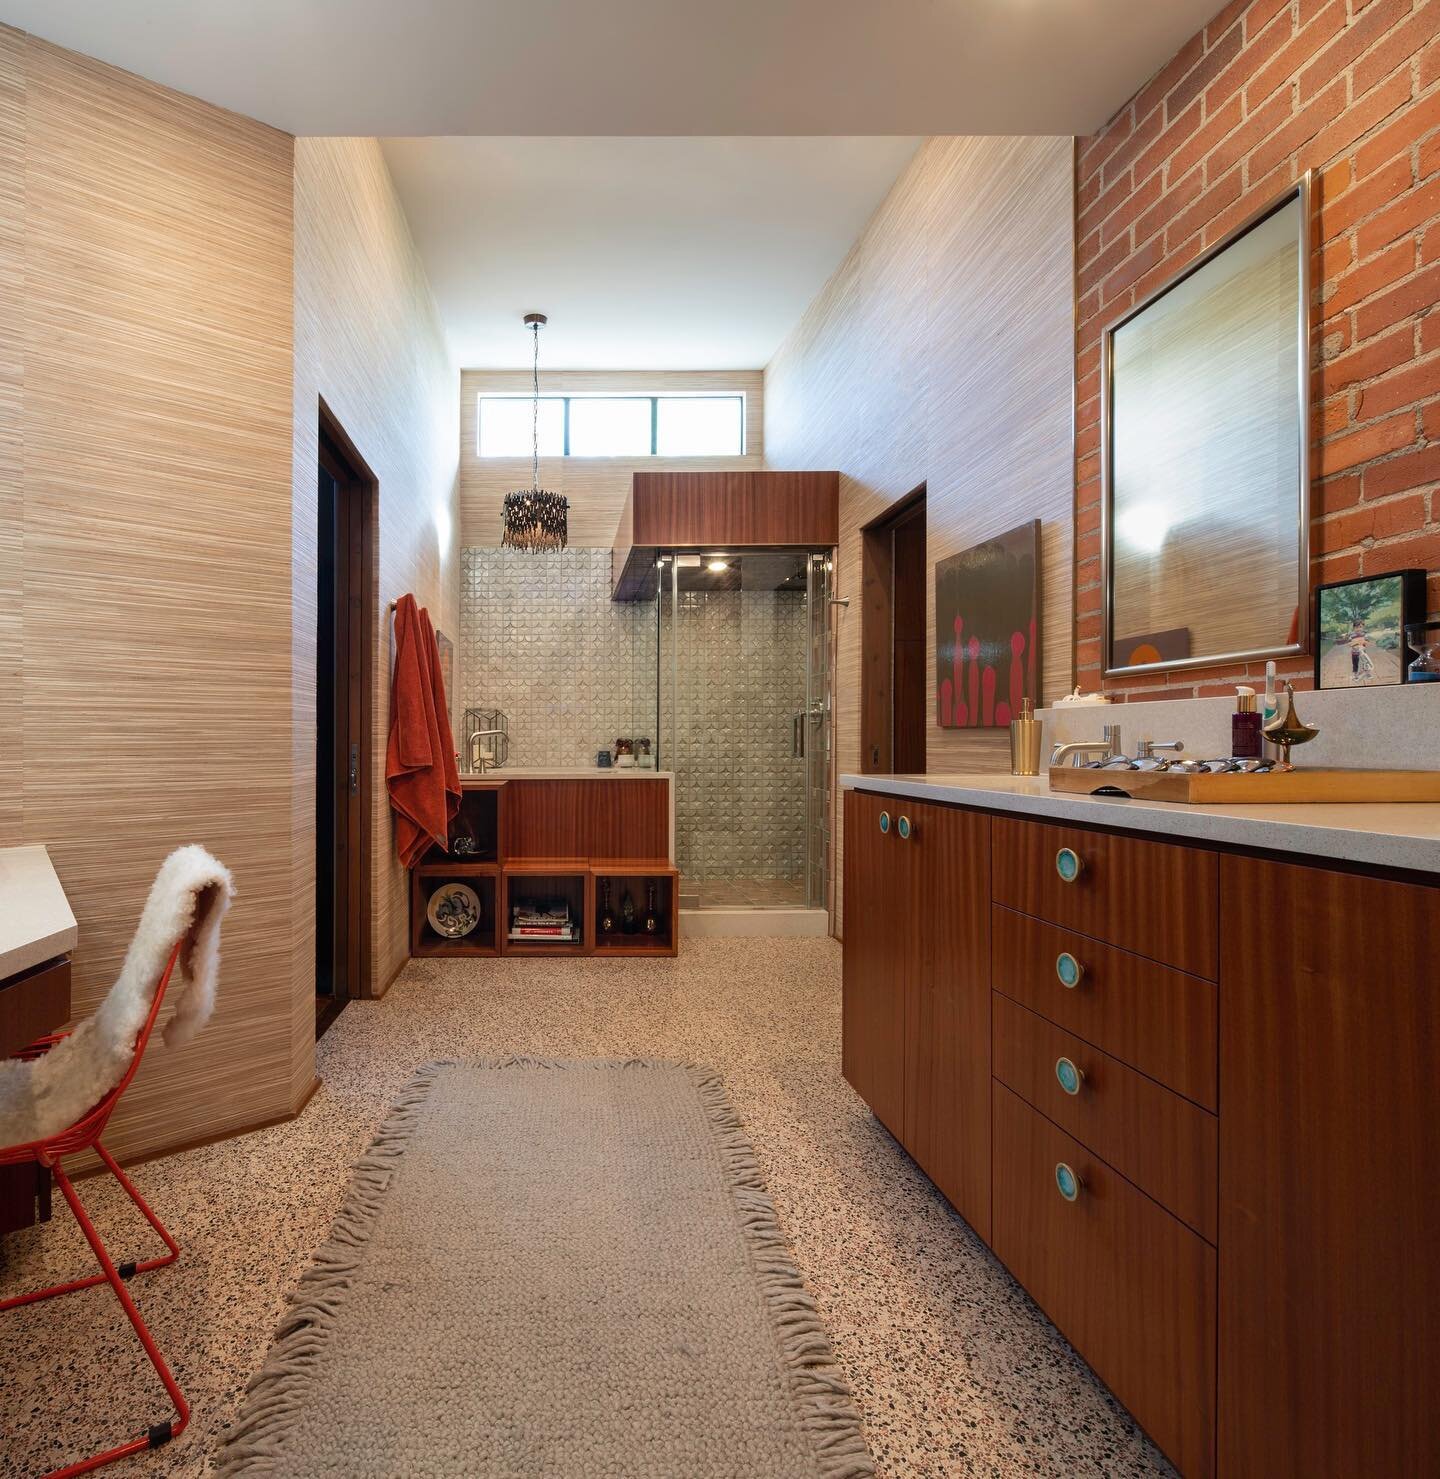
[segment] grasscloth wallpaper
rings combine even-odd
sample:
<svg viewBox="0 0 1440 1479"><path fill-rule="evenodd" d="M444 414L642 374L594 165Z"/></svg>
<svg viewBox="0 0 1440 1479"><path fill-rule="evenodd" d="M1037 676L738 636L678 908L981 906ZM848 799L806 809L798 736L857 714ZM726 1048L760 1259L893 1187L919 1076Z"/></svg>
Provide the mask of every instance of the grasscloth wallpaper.
<svg viewBox="0 0 1440 1479"><path fill-rule="evenodd" d="M934 671L934 563L1033 517L1042 519L1044 693L1053 699L1072 684L1072 594L1071 349L1073 330L1072 141L1064 138L935 138L925 142L846 259L766 369L766 464L779 468L839 468L841 475L841 540L835 584L852 605L838 614L835 698L837 773L859 770L860 528L920 483L927 483L927 674ZM1008 742L999 730L983 736L939 727L931 704L927 740L930 771L1008 769ZM838 880L844 838L836 844Z"/></svg>
<svg viewBox="0 0 1440 1479"><path fill-rule="evenodd" d="M75 1015L91 1012L113 980L157 866L174 845L199 840L234 869L239 896L227 923L218 1015L196 1042L172 1055L156 1045L106 1138L126 1158L229 1132L292 1113L314 1084L313 893L316 434L322 394L379 478L372 934L373 977L383 986L405 955L404 879L392 859L382 771L390 663L387 601L411 589L452 636L458 626L456 385L427 285L377 146L370 140L301 141L12 30L0 27L0 844L47 844L77 915Z"/></svg>
<svg viewBox="0 0 1440 1479"><path fill-rule="evenodd" d="M23 541L24 225L25 86L23 37L0 27L0 841L19 838L23 816L22 727Z"/></svg>
<svg viewBox="0 0 1440 1479"><path fill-rule="evenodd" d="M0 634L7 671L24 655L20 681L4 681L0 773L4 841L47 844L78 917L75 1012L88 1014L111 984L159 862L179 842L201 841L234 869L239 896L225 931L224 971L216 1019L184 1052L155 1047L106 1138L126 1156L278 1117L294 1108L291 634L291 394L292 146L288 136L12 31L0 29L0 282L7 298L0 323L0 581L7 590Z"/></svg>
<svg viewBox="0 0 1440 1479"><path fill-rule="evenodd" d="M452 641L458 637L459 583L457 512L458 412L455 369L449 359L433 298L376 140L301 138L295 144L294 608L294 711L295 757L293 886L298 908L294 979L295 1082L306 1074L305 1011L313 1039L313 955L316 456L319 399L323 399L379 481L377 605L368 615L377 630L371 766L372 989L383 991L408 952L406 877L395 858L383 773L393 639L387 604L410 591Z"/></svg>

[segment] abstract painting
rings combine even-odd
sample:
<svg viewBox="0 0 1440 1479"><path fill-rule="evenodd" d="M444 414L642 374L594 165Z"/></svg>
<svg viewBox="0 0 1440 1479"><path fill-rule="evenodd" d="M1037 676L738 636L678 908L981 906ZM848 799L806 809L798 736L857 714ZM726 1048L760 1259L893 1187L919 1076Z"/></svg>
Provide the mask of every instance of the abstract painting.
<svg viewBox="0 0 1440 1479"><path fill-rule="evenodd" d="M1040 627L1039 520L1034 520L936 564L936 696L938 723L945 728L1002 728L1019 715L1024 696L1040 704Z"/></svg>

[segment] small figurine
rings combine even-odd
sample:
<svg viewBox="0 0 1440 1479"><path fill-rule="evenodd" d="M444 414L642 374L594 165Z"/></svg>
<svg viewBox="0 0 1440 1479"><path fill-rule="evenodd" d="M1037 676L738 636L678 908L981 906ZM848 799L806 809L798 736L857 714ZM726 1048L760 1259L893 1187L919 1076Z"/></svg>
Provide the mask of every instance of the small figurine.
<svg viewBox="0 0 1440 1479"><path fill-rule="evenodd" d="M1295 767L1291 764L1290 755L1292 746L1305 743L1314 738L1320 732L1317 728L1303 724L1295 710L1293 683L1286 681L1285 686L1285 702L1283 710L1263 729L1264 737L1281 748L1281 762L1276 768L1280 771L1292 771Z"/></svg>

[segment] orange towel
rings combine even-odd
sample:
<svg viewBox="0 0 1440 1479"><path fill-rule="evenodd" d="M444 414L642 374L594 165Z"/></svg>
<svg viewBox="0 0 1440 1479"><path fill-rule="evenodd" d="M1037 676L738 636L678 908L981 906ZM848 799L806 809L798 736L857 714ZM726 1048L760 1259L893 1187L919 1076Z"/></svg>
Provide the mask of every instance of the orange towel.
<svg viewBox="0 0 1440 1479"><path fill-rule="evenodd" d="M391 691L386 780L395 822L396 855L405 867L415 866L433 843L447 848L450 821L460 809L461 792L437 644L427 611L419 608L412 595L404 595L397 604L394 621L396 655Z"/></svg>

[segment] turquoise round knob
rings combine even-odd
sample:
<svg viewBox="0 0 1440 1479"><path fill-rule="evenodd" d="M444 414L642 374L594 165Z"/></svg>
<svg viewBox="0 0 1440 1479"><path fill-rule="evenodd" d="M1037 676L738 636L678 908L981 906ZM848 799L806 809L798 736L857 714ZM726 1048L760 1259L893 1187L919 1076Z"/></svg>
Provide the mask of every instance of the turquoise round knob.
<svg viewBox="0 0 1440 1479"><path fill-rule="evenodd" d="M1076 1202L1083 1184L1077 1173L1067 1164L1062 1162L1055 1165L1055 1182L1061 1196L1068 1202Z"/></svg>
<svg viewBox="0 0 1440 1479"><path fill-rule="evenodd" d="M903 814L899 816L897 823L897 830L899 837L903 840L909 840L912 830L912 825L909 817Z"/></svg>
<svg viewBox="0 0 1440 1479"><path fill-rule="evenodd" d="M1084 1074L1071 1059L1062 1055L1055 1064L1055 1075L1064 1092L1072 1096L1078 1095L1084 1079Z"/></svg>
<svg viewBox="0 0 1440 1479"><path fill-rule="evenodd" d="M882 834L888 834L891 823L889 812L882 810L879 816L879 828Z"/></svg>
<svg viewBox="0 0 1440 1479"><path fill-rule="evenodd" d="M1058 955L1055 962L1056 975L1063 986L1070 990L1078 986L1085 972L1084 967L1071 952L1065 951Z"/></svg>
<svg viewBox="0 0 1440 1479"><path fill-rule="evenodd" d="M1063 847L1057 851L1055 858L1055 868L1061 880L1066 883L1074 883L1079 877L1083 869L1083 861L1073 848Z"/></svg>

